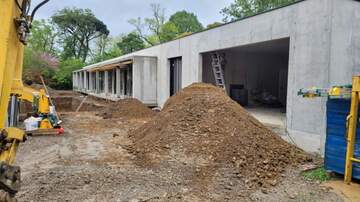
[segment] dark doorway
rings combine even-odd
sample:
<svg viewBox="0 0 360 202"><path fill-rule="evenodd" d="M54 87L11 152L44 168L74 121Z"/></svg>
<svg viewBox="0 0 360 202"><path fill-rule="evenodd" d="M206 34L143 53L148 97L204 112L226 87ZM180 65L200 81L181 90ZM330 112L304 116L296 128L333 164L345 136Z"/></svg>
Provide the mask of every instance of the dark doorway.
<svg viewBox="0 0 360 202"><path fill-rule="evenodd" d="M180 57L176 57L178 58L173 58L169 59L170 65L170 96L174 95L175 94L179 91L181 90L182 86L181 82L182 78L182 58Z"/></svg>
<svg viewBox="0 0 360 202"><path fill-rule="evenodd" d="M128 96L132 96L132 65L127 65L129 66L120 69L120 94L123 95Z"/></svg>

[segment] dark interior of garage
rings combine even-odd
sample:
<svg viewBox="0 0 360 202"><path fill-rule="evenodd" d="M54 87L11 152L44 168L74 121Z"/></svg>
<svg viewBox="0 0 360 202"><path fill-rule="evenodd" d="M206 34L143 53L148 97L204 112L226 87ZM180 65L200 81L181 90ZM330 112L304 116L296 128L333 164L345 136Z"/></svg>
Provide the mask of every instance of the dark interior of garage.
<svg viewBox="0 0 360 202"><path fill-rule="evenodd" d="M227 49L208 52L202 54L203 62L202 76L203 82L215 84L215 78L212 63L212 54L216 52L220 54L224 57L223 65L224 73L223 73L227 94L234 100L251 111L256 108L284 113L286 109L287 85L288 80L289 46L289 38L274 40Z"/></svg>

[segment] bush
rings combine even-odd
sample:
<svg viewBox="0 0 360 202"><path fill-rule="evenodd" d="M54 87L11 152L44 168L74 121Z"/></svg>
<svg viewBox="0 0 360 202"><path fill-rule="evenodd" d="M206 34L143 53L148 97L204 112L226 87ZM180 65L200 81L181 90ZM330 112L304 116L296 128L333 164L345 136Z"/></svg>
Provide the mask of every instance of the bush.
<svg viewBox="0 0 360 202"><path fill-rule="evenodd" d="M81 68L86 65L79 59L66 59L68 60L61 61L58 70L53 77L54 82L52 86L50 86L56 89L67 90L72 89L72 72Z"/></svg>
<svg viewBox="0 0 360 202"><path fill-rule="evenodd" d="M58 63L57 59L44 53L37 52L32 50L33 49L26 48L24 52L23 76L23 80L26 84L30 85L34 83L42 84L41 83L40 75L41 75L48 84L52 83L52 78L55 74L55 72L58 67Z"/></svg>

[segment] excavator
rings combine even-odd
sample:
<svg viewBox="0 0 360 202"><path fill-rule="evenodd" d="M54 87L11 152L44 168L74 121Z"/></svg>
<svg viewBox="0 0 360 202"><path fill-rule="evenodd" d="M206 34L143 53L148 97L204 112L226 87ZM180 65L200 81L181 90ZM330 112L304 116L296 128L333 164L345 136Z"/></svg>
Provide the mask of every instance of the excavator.
<svg viewBox="0 0 360 202"><path fill-rule="evenodd" d="M0 201L15 201L14 196L19 191L21 182L20 171L20 167L14 164L19 144L27 140L27 136L24 130L19 127L19 114L21 101L28 101L32 103L34 112L40 118L39 125L39 129L48 129L61 130L60 121L52 105L50 107L48 93L43 89L37 90L24 86L22 81L23 61L24 47L27 43L31 28L31 24L38 9L50 1L45 0L37 5L31 10L31 0L0 0L0 191Z"/></svg>

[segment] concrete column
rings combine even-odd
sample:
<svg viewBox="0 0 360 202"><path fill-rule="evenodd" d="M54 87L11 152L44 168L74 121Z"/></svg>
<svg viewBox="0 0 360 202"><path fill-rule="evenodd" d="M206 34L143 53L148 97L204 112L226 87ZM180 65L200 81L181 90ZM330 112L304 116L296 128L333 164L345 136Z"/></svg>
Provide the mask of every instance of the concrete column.
<svg viewBox="0 0 360 202"><path fill-rule="evenodd" d="M73 88L74 90L76 85L75 84L75 73L72 73L72 80Z"/></svg>
<svg viewBox="0 0 360 202"><path fill-rule="evenodd" d="M96 71L96 79L95 77L96 88L95 92L98 93L100 93L100 76L99 71Z"/></svg>
<svg viewBox="0 0 360 202"><path fill-rule="evenodd" d="M79 84L78 82L79 86L78 84L78 90L81 90L82 88L82 81L81 72L76 73L78 74L78 80Z"/></svg>
<svg viewBox="0 0 360 202"><path fill-rule="evenodd" d="M73 73L73 89L76 89L76 73L77 72Z"/></svg>
<svg viewBox="0 0 360 202"><path fill-rule="evenodd" d="M78 79L77 72L74 73L75 79L75 84L77 90L78 88Z"/></svg>
<svg viewBox="0 0 360 202"><path fill-rule="evenodd" d="M105 71L104 82L104 87L105 95L108 95L109 91L109 72L107 71Z"/></svg>
<svg viewBox="0 0 360 202"><path fill-rule="evenodd" d="M120 75L120 68L116 68L116 93L117 97L120 97L121 93L120 88L120 84L121 80Z"/></svg>

